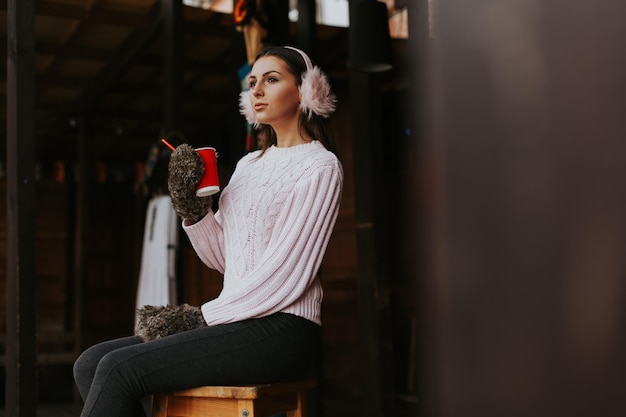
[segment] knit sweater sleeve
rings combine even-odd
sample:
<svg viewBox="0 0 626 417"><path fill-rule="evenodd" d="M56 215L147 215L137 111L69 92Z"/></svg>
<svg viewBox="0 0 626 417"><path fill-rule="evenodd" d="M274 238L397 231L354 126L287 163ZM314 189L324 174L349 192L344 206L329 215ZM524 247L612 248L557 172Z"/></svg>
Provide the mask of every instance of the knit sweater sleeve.
<svg viewBox="0 0 626 417"><path fill-rule="evenodd" d="M187 234L194 249L201 261L210 268L218 271L224 274L225 266L224 243L224 235L222 227L220 223L220 217L219 210L216 214L210 209L206 216L195 224L187 224L183 221L183 228Z"/></svg>
<svg viewBox="0 0 626 417"><path fill-rule="evenodd" d="M314 171L299 181L286 201L276 221L267 247L255 267L247 272L248 276L241 279L241 285L235 285L221 293L219 297L206 303L201 307L205 320L209 325L232 322L267 315L284 310L299 300L311 285L320 266L338 214L343 180L343 174L340 163L336 160L329 164L317 167Z"/></svg>

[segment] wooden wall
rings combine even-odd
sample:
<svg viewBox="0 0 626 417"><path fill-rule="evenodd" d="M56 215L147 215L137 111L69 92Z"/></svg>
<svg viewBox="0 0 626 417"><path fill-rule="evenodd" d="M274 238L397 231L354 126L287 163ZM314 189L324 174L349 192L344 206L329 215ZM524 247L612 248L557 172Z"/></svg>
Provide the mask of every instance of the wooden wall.
<svg viewBox="0 0 626 417"><path fill-rule="evenodd" d="M89 238L85 249L88 261L85 281L80 284L85 291L78 295L74 267L74 184L70 176L59 181L43 166L37 186L36 249L36 325L37 329L40 401L62 401L72 398L74 389L71 379L71 365L81 348L107 338L129 334L132 330L135 288L137 280L136 263L138 248L132 236L133 224L137 220L133 214L133 183L114 181L91 185L89 204ZM5 314L6 232L6 185L1 181L0 189L0 321L2 340L1 351L4 355ZM0 386L4 386L4 377Z"/></svg>
<svg viewBox="0 0 626 417"><path fill-rule="evenodd" d="M61 184L50 181L41 181L37 187L39 198L43 203L38 205L36 222L37 236L36 247L37 255L36 259L38 279L36 291L37 303L37 329L43 344L54 344L60 340L53 335L63 333L66 326L66 306L68 302L69 291L68 286L69 264L71 260L68 256L69 235L68 224L68 188L65 184ZM0 311L0 327L3 339L6 329L5 304L6 300L5 287L6 260L6 184L3 179L0 185L0 302L2 307ZM4 354L4 342L1 350Z"/></svg>

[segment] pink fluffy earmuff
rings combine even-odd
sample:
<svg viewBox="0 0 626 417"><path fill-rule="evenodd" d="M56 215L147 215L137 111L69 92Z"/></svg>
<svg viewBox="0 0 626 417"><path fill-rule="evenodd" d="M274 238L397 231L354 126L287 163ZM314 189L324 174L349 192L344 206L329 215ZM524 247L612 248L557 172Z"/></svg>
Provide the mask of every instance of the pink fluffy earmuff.
<svg viewBox="0 0 626 417"><path fill-rule="evenodd" d="M325 75L318 67L313 65L308 55L299 49L289 46L284 47L293 50L299 53L302 57L305 63L307 70L301 75L302 82L299 87L300 95L300 110L309 118L314 114L324 118L329 117L336 108L336 98L332 92L328 81ZM247 121L256 128L259 124L251 104L250 97L251 91L247 90L240 93L240 113L245 116Z"/></svg>

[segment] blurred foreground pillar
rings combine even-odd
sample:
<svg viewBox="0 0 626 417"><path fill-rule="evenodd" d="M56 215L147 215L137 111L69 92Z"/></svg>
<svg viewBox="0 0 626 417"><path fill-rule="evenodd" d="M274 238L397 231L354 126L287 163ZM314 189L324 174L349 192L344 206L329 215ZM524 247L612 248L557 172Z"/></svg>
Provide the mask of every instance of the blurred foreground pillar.
<svg viewBox="0 0 626 417"><path fill-rule="evenodd" d="M421 385L426 388L423 408L428 416L462 417L565 416L626 416L626 403L622 400L626 383L626 107L625 1L489 0L478 2L456 0L436 2L435 37L426 42L431 49L426 67L432 95L425 94L429 118L425 141L428 186L423 196L438 200L422 218L437 222L422 238L431 255L421 286L430 292L424 316L430 321L428 333L422 339L429 357L422 356Z"/></svg>

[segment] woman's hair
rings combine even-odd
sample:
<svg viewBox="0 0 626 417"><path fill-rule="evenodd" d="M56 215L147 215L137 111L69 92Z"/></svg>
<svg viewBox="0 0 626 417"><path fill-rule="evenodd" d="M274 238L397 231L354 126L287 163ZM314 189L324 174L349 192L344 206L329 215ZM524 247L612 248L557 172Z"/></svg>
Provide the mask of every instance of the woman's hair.
<svg viewBox="0 0 626 417"><path fill-rule="evenodd" d="M335 147L333 133L330 127L329 120L313 112L306 113L301 111L299 115L298 125L301 130L311 137L318 140L331 152L335 152ZM287 68L295 77L298 87L302 86L302 76L308 70L307 65L302 55L296 50L288 47L278 46L266 46L260 50L255 59L255 63L260 57L272 56L282 60L287 64ZM263 154L267 148L278 143L274 129L269 125L259 124L257 128L258 137L261 143L261 148Z"/></svg>

